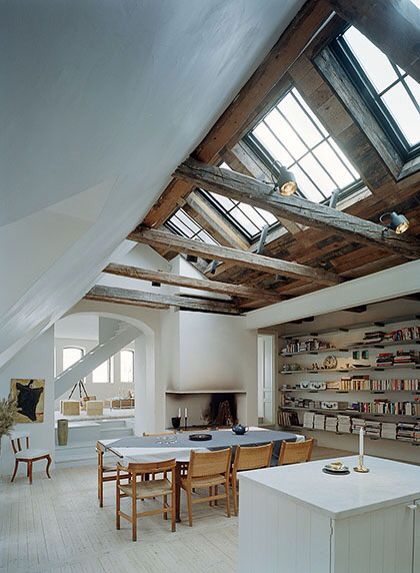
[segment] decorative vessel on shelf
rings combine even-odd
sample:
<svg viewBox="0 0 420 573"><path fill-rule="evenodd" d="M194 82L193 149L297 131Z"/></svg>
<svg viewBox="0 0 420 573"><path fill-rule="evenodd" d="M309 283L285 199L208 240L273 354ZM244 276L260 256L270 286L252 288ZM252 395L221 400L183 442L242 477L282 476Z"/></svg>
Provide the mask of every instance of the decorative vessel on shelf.
<svg viewBox="0 0 420 573"><path fill-rule="evenodd" d="M181 417L172 417L172 425L174 429L179 429L180 427L181 421Z"/></svg>

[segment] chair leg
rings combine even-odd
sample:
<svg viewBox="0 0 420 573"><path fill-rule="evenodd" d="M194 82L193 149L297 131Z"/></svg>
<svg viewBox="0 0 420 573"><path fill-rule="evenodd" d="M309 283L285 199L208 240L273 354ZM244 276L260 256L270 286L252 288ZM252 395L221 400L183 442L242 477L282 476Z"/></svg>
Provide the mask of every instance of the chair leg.
<svg viewBox="0 0 420 573"><path fill-rule="evenodd" d="M49 471L50 466L52 462L50 455L47 456L46 475L50 480L51 478Z"/></svg>
<svg viewBox="0 0 420 573"><path fill-rule="evenodd" d="M188 512L189 526L192 527L192 492L190 488L189 487L186 491L187 497L187 508Z"/></svg>
<svg viewBox="0 0 420 573"><path fill-rule="evenodd" d="M131 517L132 521L132 541L137 541L137 501L135 497L132 497L132 513Z"/></svg>
<svg viewBox="0 0 420 573"><path fill-rule="evenodd" d="M120 490L118 486L118 481L116 484L116 529L119 530L120 530Z"/></svg>
<svg viewBox="0 0 420 573"><path fill-rule="evenodd" d="M172 532L176 532L176 503L175 488L172 489L171 498L171 528Z"/></svg>
<svg viewBox="0 0 420 573"><path fill-rule="evenodd" d="M214 486L214 495L218 496L218 486L216 486L218 485ZM217 506L218 504L218 500L216 500L218 499L214 500L214 505Z"/></svg>
<svg viewBox="0 0 420 573"><path fill-rule="evenodd" d="M233 503L234 515L237 516L238 514L238 507L237 488L237 481L236 476L232 476L232 493Z"/></svg>
<svg viewBox="0 0 420 573"><path fill-rule="evenodd" d="M28 472L29 482L31 486L32 484L32 461L29 461L28 464Z"/></svg>
<svg viewBox="0 0 420 573"><path fill-rule="evenodd" d="M29 462L27 462L27 466L26 471L27 476L29 479Z"/></svg>
<svg viewBox="0 0 420 573"><path fill-rule="evenodd" d="M208 492L209 497L211 497L213 494L213 488L214 487L210 486L209 485ZM212 507L213 503L213 501L211 500L209 500L209 506Z"/></svg>
<svg viewBox="0 0 420 573"><path fill-rule="evenodd" d="M167 495L164 495L163 497L163 501L162 505L163 509L165 509L167 510L168 506L167 499L168 499ZM163 519L166 520L168 519L167 511L165 511L163 513Z"/></svg>
<svg viewBox="0 0 420 573"><path fill-rule="evenodd" d="M225 483L226 501L226 505L227 517L229 518L231 517L230 506L230 499L229 484L229 480L227 479Z"/></svg>
<svg viewBox="0 0 420 573"><path fill-rule="evenodd" d="M19 461L15 460L15 464L13 474L11 480L12 483L14 480L18 469Z"/></svg>

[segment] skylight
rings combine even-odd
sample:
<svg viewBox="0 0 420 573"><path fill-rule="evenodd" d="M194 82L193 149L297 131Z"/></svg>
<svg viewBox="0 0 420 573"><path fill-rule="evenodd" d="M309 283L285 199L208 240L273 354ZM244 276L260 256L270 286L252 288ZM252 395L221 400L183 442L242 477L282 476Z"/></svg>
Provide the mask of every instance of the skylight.
<svg viewBox="0 0 420 573"><path fill-rule="evenodd" d="M305 102L297 89L293 87L288 92L246 137L247 141L270 167L275 160L292 171L296 178L300 193L310 200L316 202L322 202L329 198L335 189L344 190L350 188L359 180L360 176L325 128Z"/></svg>
<svg viewBox="0 0 420 573"><path fill-rule="evenodd" d="M365 98L383 126L390 132L393 140L407 156L420 144L420 84L398 66L391 62L387 56L354 27L350 27L337 41L338 54L345 58L343 61L352 78L360 89Z"/></svg>
<svg viewBox="0 0 420 573"><path fill-rule="evenodd" d="M213 192L201 191L222 213L230 219L233 223L247 238L251 240L255 239L265 226L271 227L278 224L278 220L273 214L262 209L251 206L251 205L228 198ZM224 161L219 167L231 169Z"/></svg>
<svg viewBox="0 0 420 573"><path fill-rule="evenodd" d="M175 233L190 239L196 239L208 244L218 245L218 244L203 227L199 226L184 210L180 208L165 222L165 226Z"/></svg>

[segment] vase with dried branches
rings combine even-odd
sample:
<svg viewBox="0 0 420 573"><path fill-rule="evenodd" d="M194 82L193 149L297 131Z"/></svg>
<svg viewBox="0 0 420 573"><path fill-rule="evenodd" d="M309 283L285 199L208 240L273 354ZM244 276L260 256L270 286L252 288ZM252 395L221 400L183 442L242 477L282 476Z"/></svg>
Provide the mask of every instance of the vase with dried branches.
<svg viewBox="0 0 420 573"><path fill-rule="evenodd" d="M10 431L14 426L17 413L17 404L14 398L9 397L0 399L0 455L1 453L1 440L4 435L9 435Z"/></svg>

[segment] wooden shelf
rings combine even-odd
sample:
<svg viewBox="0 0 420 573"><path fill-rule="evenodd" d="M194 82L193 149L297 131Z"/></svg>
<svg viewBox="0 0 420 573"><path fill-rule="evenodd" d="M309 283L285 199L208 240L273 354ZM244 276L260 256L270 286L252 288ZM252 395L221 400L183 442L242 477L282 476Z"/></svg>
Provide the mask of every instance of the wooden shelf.
<svg viewBox="0 0 420 573"><path fill-rule="evenodd" d="M420 390L380 390L351 390L329 389L301 389L297 388L291 389L283 388L279 388L279 391L284 392L303 392L310 393L327 392L331 392L339 394L358 393L382 394L391 393L398 393L402 392L409 393L416 395L420 395Z"/></svg>
<svg viewBox="0 0 420 573"><path fill-rule="evenodd" d="M397 342L395 341L386 341L373 344L356 344L341 348L334 348L314 350L307 350L295 352L285 352L281 351L279 354L280 357L291 357L305 355L332 354L340 352L343 353L356 350L382 349L388 347L411 346L420 345L420 339L416 339L414 340L406 340Z"/></svg>
<svg viewBox="0 0 420 573"><path fill-rule="evenodd" d="M359 323L357 324L345 325L341 327L321 329L317 331L311 331L300 334L301 333L290 333L280 334L279 337L285 339L295 339L304 338L310 336L314 337L325 334L343 333L358 329L374 327L382 328L388 325L404 322L409 322L417 320L420 320L420 315L415 314L413 315L407 315L384 320L384 321L373 321Z"/></svg>
<svg viewBox="0 0 420 573"><path fill-rule="evenodd" d="M321 429L307 428L303 426L292 425L290 426L281 426L281 428L285 430L289 430L305 432L326 432L329 434L334 434L338 436L352 436L356 439L359 439L359 434L357 433L337 432ZM407 441L403 440L393 439L381 437L372 437L367 435L364 437L373 441L381 441L383 440L401 444L406 444L412 446L420 446L420 442Z"/></svg>
<svg viewBox="0 0 420 573"><path fill-rule="evenodd" d="M361 412L357 410L330 410L319 408L313 408L281 406L280 409L286 411L314 412L329 415L341 414L350 415L356 415L377 417L408 418L413 421L420 420L420 416L416 416L403 414L385 414L379 413Z"/></svg>
<svg viewBox="0 0 420 573"><path fill-rule="evenodd" d="M420 364L415 364L412 363L408 364L403 365L399 364L391 366L368 366L359 368L349 367L351 368L331 369L321 369L317 370L307 369L288 371L279 371L280 375L307 374L314 374L337 373L341 373L373 371L397 370L398 369L409 369L416 370L420 369Z"/></svg>

